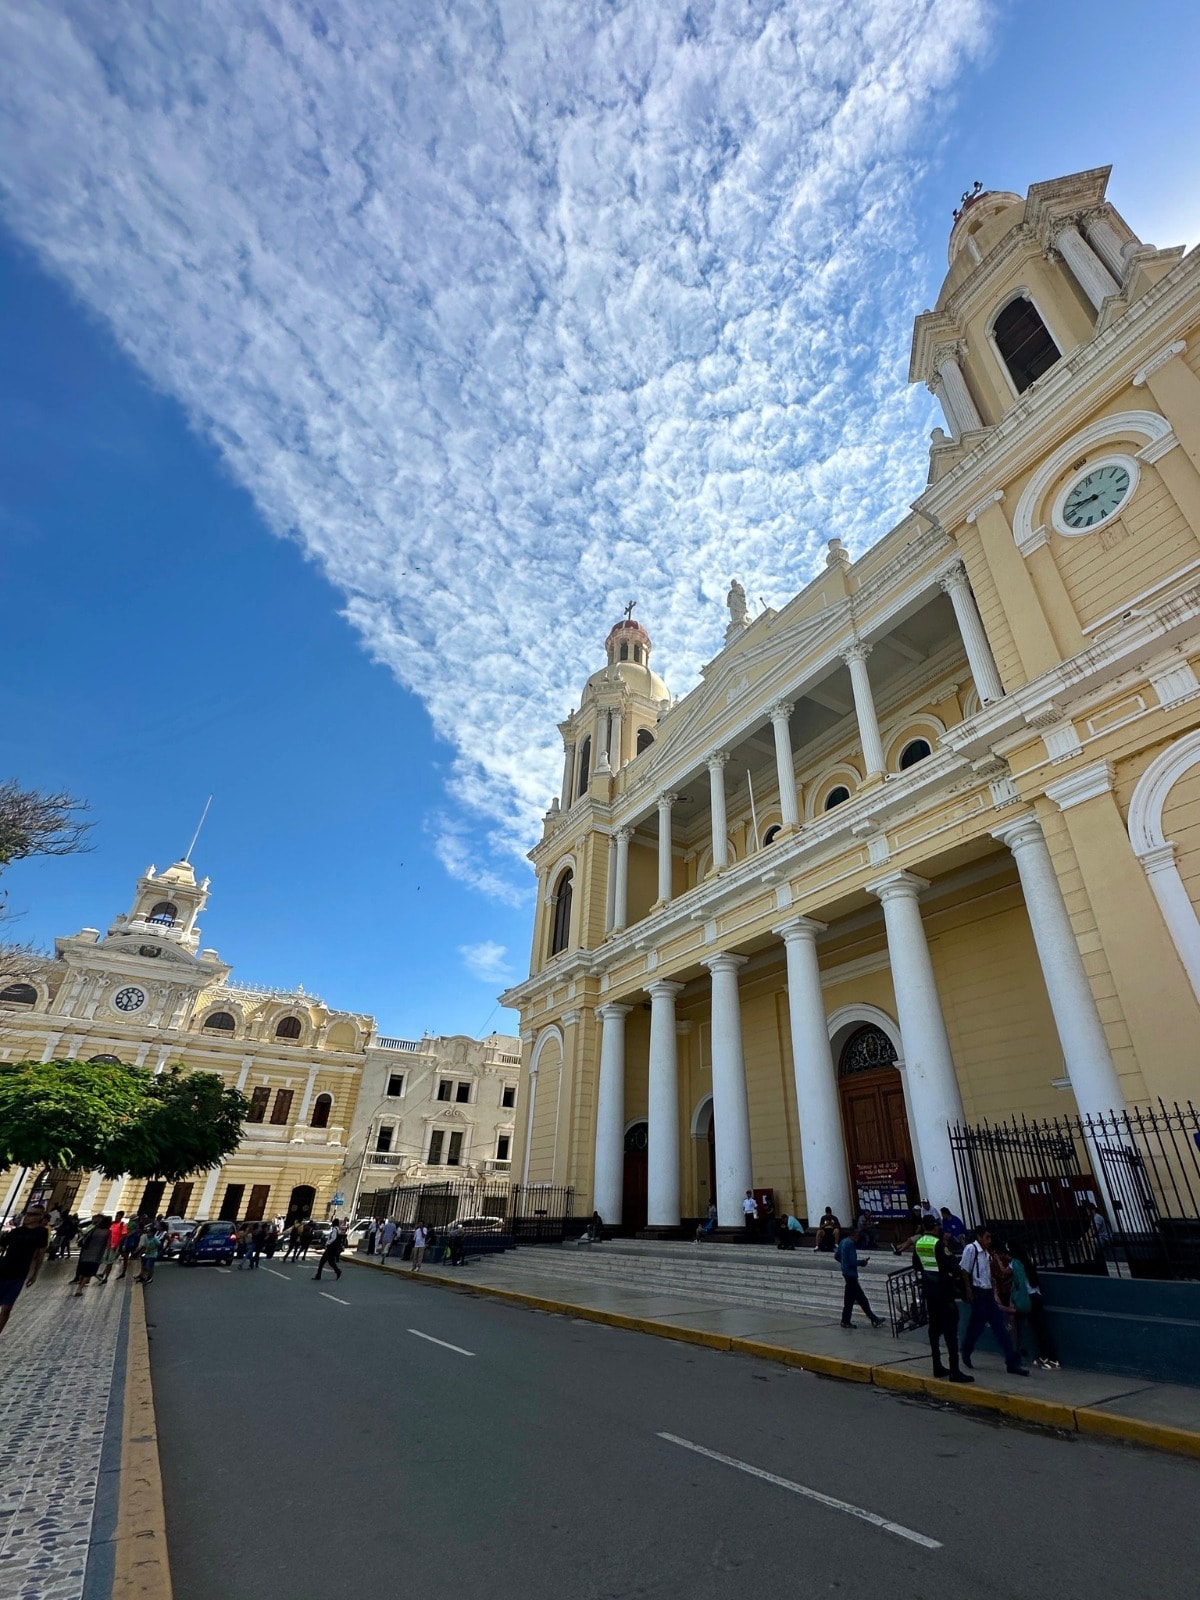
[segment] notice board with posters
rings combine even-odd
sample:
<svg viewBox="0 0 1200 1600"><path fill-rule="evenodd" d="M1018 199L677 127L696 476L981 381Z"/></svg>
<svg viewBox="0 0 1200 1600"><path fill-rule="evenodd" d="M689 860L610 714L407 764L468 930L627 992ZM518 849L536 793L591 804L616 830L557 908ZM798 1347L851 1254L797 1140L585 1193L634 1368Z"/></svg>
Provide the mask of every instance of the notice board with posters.
<svg viewBox="0 0 1200 1600"><path fill-rule="evenodd" d="M881 1220L909 1218L910 1208L904 1162L879 1161L867 1163L852 1164L851 1172L856 1198L856 1212L869 1211Z"/></svg>

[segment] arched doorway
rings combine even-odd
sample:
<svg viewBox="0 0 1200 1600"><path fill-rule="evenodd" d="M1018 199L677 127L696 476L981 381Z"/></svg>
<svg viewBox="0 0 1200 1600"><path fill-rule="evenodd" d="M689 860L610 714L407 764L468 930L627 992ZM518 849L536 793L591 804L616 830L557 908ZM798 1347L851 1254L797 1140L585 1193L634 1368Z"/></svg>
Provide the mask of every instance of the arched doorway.
<svg viewBox="0 0 1200 1600"><path fill-rule="evenodd" d="M646 1228L648 1209L648 1125L644 1120L633 1124L626 1132L624 1144L624 1156L622 1222L624 1228L637 1232Z"/></svg>
<svg viewBox="0 0 1200 1600"><path fill-rule="evenodd" d="M286 1214L285 1226L290 1226L293 1222L308 1220L312 1215L316 1194L315 1188L311 1186L298 1186L292 1189Z"/></svg>
<svg viewBox="0 0 1200 1600"><path fill-rule="evenodd" d="M839 1098L853 1193L855 1168L880 1163L899 1163L903 1166L910 1202L915 1197L916 1173L904 1099L904 1092L894 1042L882 1028L871 1022L855 1027L843 1041L838 1057Z"/></svg>

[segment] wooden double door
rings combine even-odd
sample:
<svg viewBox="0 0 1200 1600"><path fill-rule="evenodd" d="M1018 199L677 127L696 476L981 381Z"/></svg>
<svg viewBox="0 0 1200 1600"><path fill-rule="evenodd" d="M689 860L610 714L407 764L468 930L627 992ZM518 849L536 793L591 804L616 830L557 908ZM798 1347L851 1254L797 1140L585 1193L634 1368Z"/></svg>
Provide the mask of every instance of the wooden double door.
<svg viewBox="0 0 1200 1600"><path fill-rule="evenodd" d="M858 1072L839 1078L839 1090L848 1161L851 1167L851 1176L856 1165L878 1162L903 1162L911 1196L915 1191L915 1169L900 1072L895 1066L884 1066L872 1071Z"/></svg>

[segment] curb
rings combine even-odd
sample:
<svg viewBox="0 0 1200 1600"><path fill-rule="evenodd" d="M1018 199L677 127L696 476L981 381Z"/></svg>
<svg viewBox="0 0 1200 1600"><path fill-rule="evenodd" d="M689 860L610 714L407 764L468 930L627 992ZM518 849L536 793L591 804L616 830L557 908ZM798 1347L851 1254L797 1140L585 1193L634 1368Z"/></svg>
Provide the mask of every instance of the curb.
<svg viewBox="0 0 1200 1600"><path fill-rule="evenodd" d="M1054 1430L1131 1443L1159 1451L1200 1459L1200 1433L1055 1401L975 1387L966 1395L962 1386L892 1366L879 1366L770 1344L530 1295L514 1290L465 1282L436 1273L409 1274L408 1279L490 1298L550 1313L736 1354L752 1356L841 1381L869 1384L889 1391L923 1394L962 1410L988 1412ZM378 1262L351 1259L353 1264L395 1276L402 1275Z"/></svg>
<svg viewBox="0 0 1200 1600"><path fill-rule="evenodd" d="M115 1566L110 1600L172 1600L156 1422L150 1372L144 1290L133 1284L130 1295L125 1388L119 1471L117 1520L113 1540Z"/></svg>

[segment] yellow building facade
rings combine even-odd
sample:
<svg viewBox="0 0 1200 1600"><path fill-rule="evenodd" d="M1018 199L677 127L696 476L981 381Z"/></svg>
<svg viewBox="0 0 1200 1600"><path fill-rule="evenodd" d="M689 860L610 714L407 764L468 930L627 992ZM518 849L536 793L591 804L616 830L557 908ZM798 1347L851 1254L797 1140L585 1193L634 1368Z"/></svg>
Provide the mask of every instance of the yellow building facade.
<svg viewBox="0 0 1200 1600"><path fill-rule="evenodd" d="M1034 185L1026 195L984 191L965 197L949 240L949 270L936 306L916 319L910 376L937 394L947 422L932 435L928 485L905 518L855 562L832 540L824 571L783 608L749 618L740 585L731 586L726 644L692 691L674 702L650 666L650 636L628 616L608 636L607 660L563 725L564 781L531 857L539 880L530 977L503 996L521 1015L524 1078L513 1177L576 1187L577 1208L632 1227L673 1228L717 1201L722 1225L739 1224L746 1189L773 1189L779 1206L814 1219L827 1203L845 1219L872 1175L900 1168L909 1196L959 1204L948 1126L1016 1113L1105 1112L1149 1100L1196 1097L1200 963L1200 253L1145 245L1106 199L1107 168Z"/></svg>
<svg viewBox="0 0 1200 1600"><path fill-rule="evenodd" d="M56 941L55 957L36 964L0 992L0 1060L116 1060L157 1069L179 1063L191 1070L214 1072L247 1096L252 1107L239 1148L220 1166L173 1186L93 1174L60 1175L58 1201L83 1216L102 1210L248 1219L328 1215L338 1190L373 1023L371 1017L332 1009L311 994L238 986L214 949L202 948L198 919L208 900L208 879L198 882L186 859L159 873L152 867L138 880L130 912L117 917L104 935L90 928ZM23 1202L41 1174L14 1170L0 1175L0 1213Z"/></svg>

